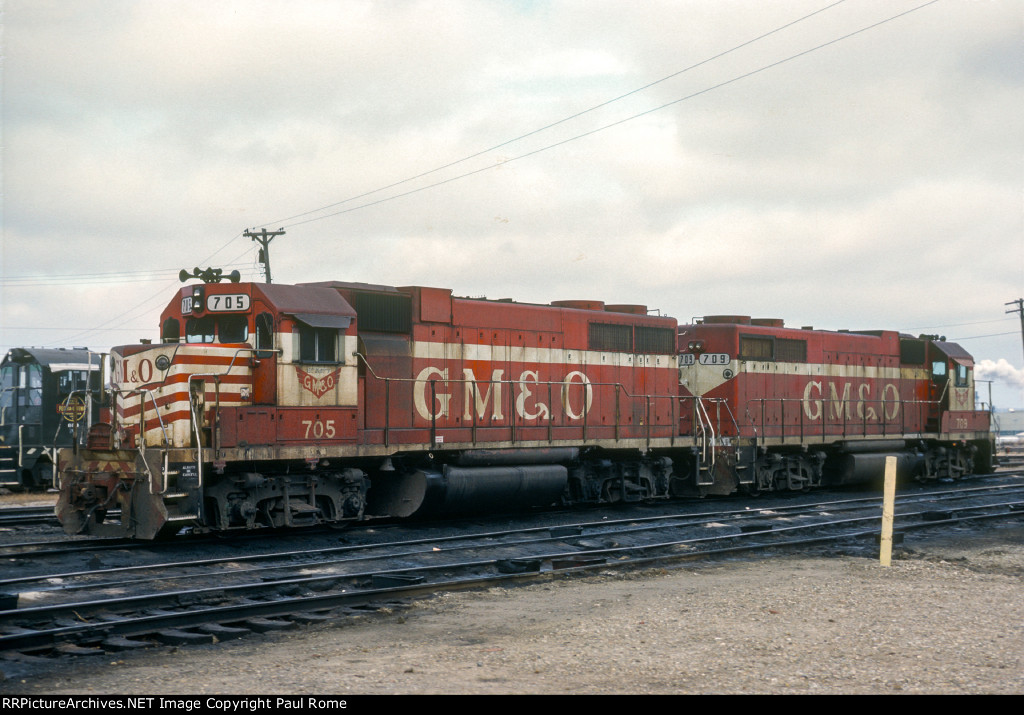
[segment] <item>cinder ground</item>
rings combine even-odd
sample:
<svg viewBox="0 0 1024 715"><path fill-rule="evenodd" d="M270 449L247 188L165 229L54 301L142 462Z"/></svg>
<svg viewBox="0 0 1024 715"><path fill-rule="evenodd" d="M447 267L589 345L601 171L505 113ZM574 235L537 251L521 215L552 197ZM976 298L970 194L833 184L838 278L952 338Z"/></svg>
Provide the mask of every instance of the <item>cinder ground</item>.
<svg viewBox="0 0 1024 715"><path fill-rule="evenodd" d="M1024 693L1024 527L1017 522L952 536L908 538L905 554L886 569L867 556L788 556L623 573L612 571L584 579L559 579L523 587L443 595L399 609L270 636L257 636L198 648L155 648L118 657L98 656L65 662L27 676L0 662L9 675L0 692L38 694L446 694L925 693Z"/></svg>

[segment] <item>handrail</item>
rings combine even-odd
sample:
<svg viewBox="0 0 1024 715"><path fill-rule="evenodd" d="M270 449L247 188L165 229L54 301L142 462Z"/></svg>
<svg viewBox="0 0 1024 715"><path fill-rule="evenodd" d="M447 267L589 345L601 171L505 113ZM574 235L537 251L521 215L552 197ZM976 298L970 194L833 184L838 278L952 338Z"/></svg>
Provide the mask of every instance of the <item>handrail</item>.
<svg viewBox="0 0 1024 715"><path fill-rule="evenodd" d="M153 390L146 388L137 388L130 390L115 389L110 390L114 403L112 411L112 420L117 427L119 409L114 405L121 396L141 394L139 433L137 437L137 445L144 458L146 446L146 396L153 403L162 436L162 442L160 446L164 451L165 473L168 456L166 452L171 442ZM193 373L189 374L186 383L191 396L193 380L212 377L219 385L219 378L229 374L237 365L239 356L245 353L255 353L258 349L248 346L235 348L229 363L221 372ZM195 409L190 396L189 403L190 421L196 437L197 463L199 486L202 486L203 479L202 470L202 452L203 448L202 437ZM169 488L166 477L158 491L153 491L153 479L150 471L150 489L152 494L165 494ZM182 343L177 343L174 347L168 367L163 370L165 374L173 364ZM270 352L281 353L280 349L261 349L257 352ZM144 464L149 472L148 462L143 458ZM219 407L215 407L215 412L219 413Z"/></svg>
<svg viewBox="0 0 1024 715"><path fill-rule="evenodd" d="M738 437L740 434L740 428L735 416L732 411L731 406L727 399L722 399L721 402L724 405Z"/></svg>
<svg viewBox="0 0 1024 715"><path fill-rule="evenodd" d="M191 383L193 379L211 377L215 379L230 374L240 354L256 352L257 348L247 347L236 348L229 363L223 371L218 373L190 373L186 382L191 390ZM163 447L169 446L169 441L164 423L153 395L153 391L147 388L138 388L131 390L124 390L114 389L110 391L118 395L128 395L144 393L151 396L163 435ZM146 430L144 420L140 424L140 437L143 441ZM176 344L172 355L171 362L167 369L171 366L181 344ZM260 349L259 352L282 352L279 350L270 350ZM145 405L143 400L142 412L145 413Z"/></svg>
<svg viewBox="0 0 1024 715"><path fill-rule="evenodd" d="M711 462L713 466L715 459L715 451L724 435L724 431L721 427L722 417L721 413L723 406L738 438L741 434L740 427L726 398L707 398L698 395L694 395L682 399L693 399L697 416L699 420L700 434L710 432ZM716 416L712 420L707 407L708 402L715 405Z"/></svg>
<svg viewBox="0 0 1024 715"><path fill-rule="evenodd" d="M702 430L705 434L710 431L711 436L709 441L702 441L702 445L704 454L704 461L708 461L707 456L710 446L710 468L713 468L716 460L717 450L717 440L716 433L703 399L699 397L697 398L698 415L701 416Z"/></svg>
<svg viewBox="0 0 1024 715"><path fill-rule="evenodd" d="M71 399L74 395L79 394L85 395L85 406L88 411L90 405L92 396L92 392L89 388L80 390L73 390L69 392L63 401L63 410L58 410L62 416L68 408ZM61 428L64 426L63 422L68 421L62 417L58 422L53 439L53 447L56 451L56 444ZM76 429L78 424L81 420L75 420ZM88 419L84 413L82 419ZM77 438L74 440L77 442Z"/></svg>
<svg viewBox="0 0 1024 715"><path fill-rule="evenodd" d="M520 381L515 379L499 380L468 379L464 378L421 379L413 377L383 377L376 372L365 354L357 351L352 354L363 362L372 378L385 384L385 413L384 446L390 445L390 386L391 382L406 383L422 383L429 386L431 406L437 402L436 383L441 382L445 384L472 385L470 397L474 401L470 406L471 422L469 426L472 442L476 442L477 420L478 416L475 402L479 395L480 386L486 383L489 387L495 385L508 389L510 401L508 423L499 426L510 430L510 441L516 441L517 417L511 395ZM615 389L615 424L610 426L615 430L614 440L620 440L621 416L618 403L620 395L635 400L644 400L644 416L642 425L635 425L649 442L652 438L651 401L665 400L674 401L679 399L678 394L633 394L620 382L591 382L588 377L587 382L575 383L591 394L597 387ZM531 387L547 388L548 397L546 413L538 424L546 424L548 428L548 441L553 441L554 411L551 407L553 397L552 390L555 385L565 389L569 384L562 380L536 380L529 383ZM593 426L588 418L591 413L590 400L584 399L581 415L569 419L581 419L580 424L568 425L582 429L585 440L588 429ZM430 419L431 445L437 445L438 415L431 409ZM664 425L674 440L678 426L672 423ZM674 402L670 402L670 411L674 416Z"/></svg>
<svg viewBox="0 0 1024 715"><path fill-rule="evenodd" d="M716 439L714 427L705 405L703 397L698 396L696 402L698 411L698 415L701 419L702 427L706 430L710 430L711 434L711 443L713 447L716 443Z"/></svg>
<svg viewBox="0 0 1024 715"><path fill-rule="evenodd" d="M235 365L235 361L241 353L270 352L278 353L282 351L275 349L259 349L247 346L242 348L237 348L225 370L219 373L190 373L187 379L187 384L189 396L189 407L192 426L195 432L196 442L197 476L199 489L203 488L203 461L202 456L203 448L201 431L195 409L196 405L192 399L192 383L194 379L212 377L218 385L217 396L219 400L219 378L228 375ZM215 409L215 421L219 423L219 405ZM200 518L202 518L203 505L201 501L199 505ZM218 446L214 444L213 448L215 452ZM215 435L212 436L215 442Z"/></svg>
<svg viewBox="0 0 1024 715"><path fill-rule="evenodd" d="M139 433L136 439L136 445L147 473L150 491L155 494L163 494L167 489L157 492L152 492L153 474L149 467L148 461L145 457L146 448L145 439L146 430L145 426L146 418L146 395L152 400L163 437L165 448L168 443L168 438L165 426L153 391L147 388L136 388L132 390L111 389L111 396L114 402L123 395L141 394L140 407ZM117 408L111 410L113 424L111 428L116 428L117 418ZM117 448L123 446L118 441Z"/></svg>
<svg viewBox="0 0 1024 715"><path fill-rule="evenodd" d="M713 470L716 464L720 442L724 444L724 431L721 427L723 404L726 413L732 422L738 437L741 432L727 399L722 397L712 398L706 398L700 395L689 395L687 396L678 396L678 400L692 400L693 404L691 422L694 437L697 441L700 450L694 454L695 461L694 470L699 474L705 464L708 470ZM712 403L715 407L715 418L711 417L708 407ZM700 480L698 475L698 484L704 484ZM739 447L737 443L736 448L738 453Z"/></svg>
<svg viewBox="0 0 1024 715"><path fill-rule="evenodd" d="M758 447L759 434L756 423L754 421L749 409L749 404L744 408L744 412L747 419L747 423L751 426L753 433L754 446ZM738 422L736 426L738 436L740 433Z"/></svg>
<svg viewBox="0 0 1024 715"><path fill-rule="evenodd" d="M361 359L374 378L379 380L383 380L387 381L391 379L402 379L400 378L382 378L377 375L372 366L369 362L365 355L357 351L352 354L356 357Z"/></svg>
<svg viewBox="0 0 1024 715"><path fill-rule="evenodd" d="M631 393L619 382L591 382L584 383L572 383L582 385L588 385L598 387L620 387L628 397L637 398L647 397L669 399L676 399L680 396L674 393L668 394ZM470 380L462 378L448 378L434 381L463 384L472 383L496 384L513 386L520 384L518 380L511 379L505 380ZM430 382L425 380L409 377L380 377L373 369L363 354L357 352L353 354L363 360L374 378L381 381L406 382ZM530 385L567 385L564 381L559 380L543 381L530 381Z"/></svg>
<svg viewBox="0 0 1024 715"><path fill-rule="evenodd" d="M816 404L820 403L820 413L808 424L805 418L806 401L802 398L763 397L749 399L746 404L745 413L748 419L747 425L756 433L760 424L763 438L767 438L777 431L776 436L783 440L789 435L798 436L801 440L820 435L823 441L828 437L830 427L839 426L839 435L844 437L851 436L888 435L890 425L898 425L901 434L907 434L906 413L916 405L922 406L919 420L921 429L914 434L924 434L923 430L926 420L924 409L928 407L941 408L941 400L877 399L839 399L819 398L811 401ZM785 420L785 403L799 403L799 423L788 424ZM773 403L779 403L779 420L774 430L768 423L765 410ZM761 420L757 422L751 414L751 406L760 405ZM900 415L898 423L894 414L889 418L887 407L896 406ZM873 419L869 419L869 408L877 405L878 411ZM840 422L830 422L830 415L834 415ZM786 430L791 427L798 428L795 434ZM851 426L859 424L860 430L850 430ZM858 414L854 417L850 414L855 406ZM869 426L876 426L877 430L869 431Z"/></svg>
<svg viewBox="0 0 1024 715"><path fill-rule="evenodd" d="M140 403L140 423L139 421L140 432L137 438L138 442L137 445L142 452L145 448L145 435L146 431L145 422L145 397L149 396L153 403L156 414L163 436L163 442L166 447L169 443L166 428L159 410L153 390L146 388L137 388L130 390L125 390L115 389L111 390L115 398L126 395L142 394L143 398ZM111 413L116 416L117 410L115 409Z"/></svg>
<svg viewBox="0 0 1024 715"><path fill-rule="evenodd" d="M63 408L60 412L62 418L69 406L71 398L78 393L84 394L85 404L85 413L81 416L89 425L92 403L92 389L88 387L82 390L73 390L64 398ZM54 433L51 457L53 467L51 480L53 488L58 488L59 472L58 474L57 442L61 429L64 425L65 419L59 419ZM80 445L78 425L81 420L75 420L72 436L72 447L76 455Z"/></svg>

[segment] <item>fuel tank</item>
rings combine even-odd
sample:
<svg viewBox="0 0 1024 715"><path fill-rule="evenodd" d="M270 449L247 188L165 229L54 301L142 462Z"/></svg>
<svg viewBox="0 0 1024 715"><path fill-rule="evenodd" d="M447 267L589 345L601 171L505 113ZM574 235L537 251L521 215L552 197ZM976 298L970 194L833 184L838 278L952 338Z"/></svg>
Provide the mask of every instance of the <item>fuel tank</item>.
<svg viewBox="0 0 1024 715"><path fill-rule="evenodd" d="M462 467L445 465L437 469L422 469L400 475L375 478L368 497L367 514L398 517L458 514L482 511L506 511L555 504L559 502L568 480L568 470L564 465L545 464L541 465L508 465L477 467Z"/></svg>

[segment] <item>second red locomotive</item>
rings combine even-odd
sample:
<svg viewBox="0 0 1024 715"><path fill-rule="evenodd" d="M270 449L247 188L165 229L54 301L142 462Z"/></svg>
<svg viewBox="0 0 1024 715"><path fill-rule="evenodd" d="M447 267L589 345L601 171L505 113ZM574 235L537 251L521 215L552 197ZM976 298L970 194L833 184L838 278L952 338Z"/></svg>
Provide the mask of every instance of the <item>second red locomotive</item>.
<svg viewBox="0 0 1024 715"><path fill-rule="evenodd" d="M187 527L216 530L288 526L463 510L583 502L614 502L716 493L795 489L874 478L879 455L899 453L905 471L922 477L955 476L988 466L991 454L987 413L973 411L972 360L957 346L930 338L914 339L891 332L851 333L785 329L779 322L734 317L681 326L672 318L649 315L642 305L608 305L595 301L567 301L544 305L456 297L447 289L328 282L296 285L214 283L184 287L161 314L161 343L116 347L111 353L112 420L92 426L88 447L62 453L58 515L68 532L154 538Z"/></svg>

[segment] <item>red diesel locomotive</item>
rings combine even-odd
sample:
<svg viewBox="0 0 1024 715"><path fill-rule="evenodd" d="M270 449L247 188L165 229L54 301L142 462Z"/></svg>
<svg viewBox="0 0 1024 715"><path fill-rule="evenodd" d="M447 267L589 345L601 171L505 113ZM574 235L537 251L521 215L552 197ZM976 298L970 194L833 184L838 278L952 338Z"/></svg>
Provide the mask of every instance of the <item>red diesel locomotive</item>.
<svg viewBox="0 0 1024 715"><path fill-rule="evenodd" d="M883 473L885 456L897 455L899 474L923 479L950 478L991 469L993 449L987 412L974 409L973 359L959 346L933 336L914 337L890 331L829 331L784 328L782 320L714 315L695 325L680 326L680 397L691 397L696 410L682 415L680 433L706 434L705 444L716 444L718 449L705 449L708 472L696 480L702 487L719 491L741 486L751 494L766 490L803 490L824 484L839 485L873 480Z"/></svg>
<svg viewBox="0 0 1024 715"><path fill-rule="evenodd" d="M222 530L293 526L370 518L573 503L618 502L738 491L793 490L873 479L884 454L899 454L902 471L922 478L953 477L989 466L992 454L987 413L973 411L972 359L955 344L885 332L847 333L785 329L780 322L734 317L681 326L672 318L648 315L645 306L569 300L546 305L454 297L448 289L327 282L295 285L207 283L184 287L161 314L161 343L117 347L110 352L111 420L91 426L87 447L62 451L57 512L67 532L153 538L181 529Z"/></svg>

